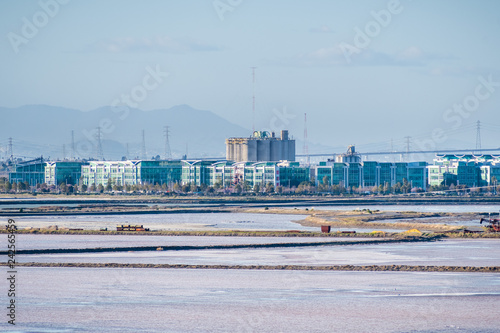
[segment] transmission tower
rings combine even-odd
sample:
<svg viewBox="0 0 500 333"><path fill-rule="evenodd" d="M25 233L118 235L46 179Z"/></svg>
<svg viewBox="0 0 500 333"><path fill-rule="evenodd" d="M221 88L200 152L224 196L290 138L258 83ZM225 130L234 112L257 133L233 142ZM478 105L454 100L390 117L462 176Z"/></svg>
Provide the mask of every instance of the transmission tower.
<svg viewBox="0 0 500 333"><path fill-rule="evenodd" d="M410 159L409 153L410 151L410 143L411 137L409 136L407 136L405 137L406 141L406 160L409 161Z"/></svg>
<svg viewBox="0 0 500 333"><path fill-rule="evenodd" d="M147 159L147 155L145 139L145 130L142 130L142 139L141 154L141 158L142 160L146 160Z"/></svg>
<svg viewBox="0 0 500 333"><path fill-rule="evenodd" d="M480 130L481 126L479 119L477 122L476 135L476 150L481 150L481 134Z"/></svg>
<svg viewBox="0 0 500 333"><path fill-rule="evenodd" d="M165 145L164 149L165 159L168 160L172 159L171 151L169 141L169 126L165 126L164 129Z"/></svg>
<svg viewBox="0 0 500 333"><path fill-rule="evenodd" d="M64 161L66 158L66 144L63 144L62 150L63 154L63 156L62 160Z"/></svg>
<svg viewBox="0 0 500 333"><path fill-rule="evenodd" d="M12 161L14 160L13 153L13 148L12 137L11 137L7 140L9 140L8 147L8 152L9 160Z"/></svg>
<svg viewBox="0 0 500 333"><path fill-rule="evenodd" d="M72 130L71 133L71 160L75 160L75 147L74 134L74 130Z"/></svg>
<svg viewBox="0 0 500 333"><path fill-rule="evenodd" d="M252 111L252 134L255 130L255 71L256 67L251 67L252 71Z"/></svg>
<svg viewBox="0 0 500 333"><path fill-rule="evenodd" d="M97 156L98 160L104 161L105 160L102 146L101 137L101 128L99 127L97 127L96 139L97 147Z"/></svg>
<svg viewBox="0 0 500 333"><path fill-rule="evenodd" d="M308 166L310 163L310 159L308 149L308 143L307 124L307 115L308 114L304 113L304 130L303 149L303 153L306 157L306 162Z"/></svg>

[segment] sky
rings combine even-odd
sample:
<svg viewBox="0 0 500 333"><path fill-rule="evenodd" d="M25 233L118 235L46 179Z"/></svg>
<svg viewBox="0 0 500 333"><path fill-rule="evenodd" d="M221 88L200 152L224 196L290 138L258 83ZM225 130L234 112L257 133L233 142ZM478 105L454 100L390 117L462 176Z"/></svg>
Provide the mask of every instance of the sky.
<svg viewBox="0 0 500 333"><path fill-rule="evenodd" d="M296 139L303 139L305 126L310 144L338 147L355 144L367 151L406 149L408 140L414 150L429 150L445 147L474 147L476 143L477 121L481 121L482 148L498 148L500 86L500 2L496 0L399 0L315 0L307 1L273 0L151 0L147 1L117 0L98 1L94 0L0 0L0 75L1 107L16 107L29 104L44 104L90 111L106 105L127 104L145 110L163 109L182 104L210 111L248 129L278 130L286 128ZM251 103L255 95L255 114Z"/></svg>

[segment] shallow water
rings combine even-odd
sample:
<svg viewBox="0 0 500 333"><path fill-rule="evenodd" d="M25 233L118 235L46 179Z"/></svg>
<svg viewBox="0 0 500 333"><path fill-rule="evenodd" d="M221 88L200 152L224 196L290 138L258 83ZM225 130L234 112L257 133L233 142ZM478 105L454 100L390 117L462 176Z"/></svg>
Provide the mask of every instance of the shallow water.
<svg viewBox="0 0 500 333"><path fill-rule="evenodd" d="M322 332L498 332L500 319L495 309L500 301L500 284L497 274L373 272L256 271L238 270L132 269L52 268L19 268L17 326L11 327L2 320L0 328L5 331L15 328L16 332Z"/></svg>
<svg viewBox="0 0 500 333"><path fill-rule="evenodd" d="M500 258L497 253L500 246L500 239L481 239L477 240L449 239L437 242L375 244L342 246L338 245L329 245L314 247L273 248L216 249L206 250L154 251L89 253L18 255L16 259L20 262L109 263L166 264L213 265L358 265L436 265L459 266L500 266Z"/></svg>
<svg viewBox="0 0 500 333"><path fill-rule="evenodd" d="M277 243L323 242L340 241L354 241L362 239L351 237L347 238L329 237L244 237L222 236L162 236L140 235L79 235L71 234L67 235L61 234L18 234L16 237L16 245L18 250L31 249L65 249L86 248L109 247L130 247L153 246L195 246L218 245L258 244Z"/></svg>
<svg viewBox="0 0 500 333"><path fill-rule="evenodd" d="M187 214L135 214L113 215L64 215L42 216L21 216L16 218L16 225L20 228L33 227L38 228L53 225L58 225L59 227L72 228L93 229L108 228L108 230L116 230L117 224L140 224L152 230L272 230L286 230L319 231L319 227L306 227L292 221L296 221L304 219L307 215L267 214L233 213L189 213Z"/></svg>
<svg viewBox="0 0 500 333"><path fill-rule="evenodd" d="M411 211L416 212L438 212L465 213L469 212L476 213L482 212L486 213L490 213L498 215L500 210L500 205L483 205L479 204L463 205L443 205L431 204L429 205L359 205L337 206L314 206L307 207L310 211L311 209L318 210L332 210L347 211L369 209L371 210L403 212ZM305 207L295 207L298 209L305 209Z"/></svg>

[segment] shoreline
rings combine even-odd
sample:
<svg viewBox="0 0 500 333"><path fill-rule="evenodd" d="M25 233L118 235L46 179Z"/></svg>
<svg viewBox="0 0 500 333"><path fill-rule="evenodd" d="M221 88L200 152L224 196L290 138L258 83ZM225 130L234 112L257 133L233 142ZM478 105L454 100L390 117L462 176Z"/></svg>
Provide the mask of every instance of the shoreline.
<svg viewBox="0 0 500 333"><path fill-rule="evenodd" d="M34 196L30 194L8 195L0 194L0 204L18 205L25 204L114 204L130 204L134 203L141 204L191 204L200 205L207 204L224 206L228 204L236 205L240 204L262 206L270 205L275 206L308 206L313 205L317 206L383 205L424 205L428 204L441 205L495 204L500 205L500 197L485 196L471 197L447 196L437 196L429 197L423 196L395 195L360 197L306 196L220 196L213 197L201 196L185 196L131 195L52 195L45 197L41 194Z"/></svg>

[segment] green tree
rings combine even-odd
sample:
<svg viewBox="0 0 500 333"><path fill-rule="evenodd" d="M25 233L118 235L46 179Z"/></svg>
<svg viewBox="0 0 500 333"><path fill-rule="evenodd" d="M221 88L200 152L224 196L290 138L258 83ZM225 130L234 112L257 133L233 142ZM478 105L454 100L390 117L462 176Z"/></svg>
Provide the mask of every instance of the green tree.
<svg viewBox="0 0 500 333"><path fill-rule="evenodd" d="M112 178L108 178L108 180L105 188L106 192L110 192L112 190L113 186L113 180Z"/></svg>
<svg viewBox="0 0 500 333"><path fill-rule="evenodd" d="M99 193L103 193L104 191L104 186L101 184L100 183L97 187L97 192Z"/></svg>
<svg viewBox="0 0 500 333"><path fill-rule="evenodd" d="M274 189L274 185L270 182L268 182L266 186L266 193L274 193L275 187Z"/></svg>
<svg viewBox="0 0 500 333"><path fill-rule="evenodd" d="M194 183L192 183L190 187L190 192L198 192L199 190L199 186L198 186Z"/></svg>
<svg viewBox="0 0 500 333"><path fill-rule="evenodd" d="M261 188L259 184L255 184L253 188L253 192L258 193L260 192Z"/></svg>
<svg viewBox="0 0 500 333"><path fill-rule="evenodd" d="M238 194L239 196L242 192L242 186L240 184L236 184L234 188L234 192Z"/></svg>

